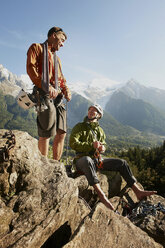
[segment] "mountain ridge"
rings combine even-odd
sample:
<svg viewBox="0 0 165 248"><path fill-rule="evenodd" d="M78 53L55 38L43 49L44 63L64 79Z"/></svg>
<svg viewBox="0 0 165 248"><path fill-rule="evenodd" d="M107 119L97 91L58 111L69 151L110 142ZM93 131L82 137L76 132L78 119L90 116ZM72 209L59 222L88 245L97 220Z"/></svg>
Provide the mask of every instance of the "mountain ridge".
<svg viewBox="0 0 165 248"><path fill-rule="evenodd" d="M0 64L0 89L3 93L5 95L11 95L15 97L16 97L21 89L22 88L26 90L28 88L28 84L25 82L20 78L9 71L5 68L4 68L2 64Z"/></svg>
<svg viewBox="0 0 165 248"><path fill-rule="evenodd" d="M122 83L108 79L104 78L94 79L88 83L79 82L73 83L69 82L68 85L72 92L76 93L91 101L91 102L100 104L105 110L106 105L114 93L120 91L124 92L127 95L133 98L137 99L141 99L155 106L164 111L165 111L165 90L152 87L148 87L141 84L133 79L128 80L126 83ZM32 89L33 85L28 75L26 74L19 77L10 72L0 64L0 89L6 94L12 94L15 98L21 87L25 90ZM7 89L5 91L5 85ZM12 90L8 87L12 87ZM14 90L14 86L16 87Z"/></svg>
<svg viewBox="0 0 165 248"><path fill-rule="evenodd" d="M144 144L148 147L156 144L160 144L161 140L161 137L150 134L145 134L138 130L133 127L126 125L124 125L113 117L108 111L104 111L104 117L100 121L101 125L105 131L107 136L108 143L112 145L116 144L121 147L131 144L131 146L138 144ZM32 110L30 110L29 114L18 108L16 101L12 100L8 97L5 98L5 103L2 102L3 110L1 107L1 112L4 110L9 119L8 124L4 124L7 125L0 128L7 128L11 127L13 130L12 124L13 122L14 128L26 131L28 130L28 124L31 120L35 130L35 134L29 133L35 137L36 137L35 117L32 113L36 113ZM82 121L87 112L88 107L92 104L91 96L89 100L79 94L72 91L72 100L68 104L68 127L71 128L78 122ZM20 89L24 87L30 88L29 84L24 82L19 78L15 74L12 78L12 73L10 74L7 69L2 66L0 68L0 88L1 94L5 96L14 94L13 96L15 99L15 92L19 92ZM112 97L116 89L114 86L115 82L112 89L111 85L108 90ZM18 112L13 115L13 111L16 112L12 109L16 108ZM6 91L3 89L7 85ZM12 82L8 81L12 79L14 80ZM8 93L8 87L11 88ZM119 89L119 83L118 85L118 91ZM107 84L105 87L107 90ZM11 105L10 102L14 102ZM13 88L15 85L16 89ZM3 68L3 73L1 72ZM2 124L4 121L2 119ZM100 91L100 88L97 90ZM0 114L3 116L3 113Z"/></svg>
<svg viewBox="0 0 165 248"><path fill-rule="evenodd" d="M131 80L129 81L119 89L116 91L120 91L131 97L131 98L140 99L151 104L152 105L165 112L165 90L152 87L147 87L139 83L134 80Z"/></svg>
<svg viewBox="0 0 165 248"><path fill-rule="evenodd" d="M119 92L114 93L110 99L106 106L106 111L111 114L114 118L124 125L128 125L133 127L138 130L143 132L147 132L154 133L160 135L164 135L165 137L165 113L160 111L155 107L149 103L146 102L140 99L132 98L121 91L117 91Z"/></svg>

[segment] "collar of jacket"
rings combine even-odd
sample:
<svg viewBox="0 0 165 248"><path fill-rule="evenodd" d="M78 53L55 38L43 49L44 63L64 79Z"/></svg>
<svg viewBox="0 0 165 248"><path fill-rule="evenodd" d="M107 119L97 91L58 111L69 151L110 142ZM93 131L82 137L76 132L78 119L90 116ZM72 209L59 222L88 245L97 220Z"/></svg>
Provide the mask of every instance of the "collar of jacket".
<svg viewBox="0 0 165 248"><path fill-rule="evenodd" d="M90 125L93 129L99 126L98 120L97 122L91 122L89 121L87 115L84 119L85 124L86 123L88 123L88 125Z"/></svg>

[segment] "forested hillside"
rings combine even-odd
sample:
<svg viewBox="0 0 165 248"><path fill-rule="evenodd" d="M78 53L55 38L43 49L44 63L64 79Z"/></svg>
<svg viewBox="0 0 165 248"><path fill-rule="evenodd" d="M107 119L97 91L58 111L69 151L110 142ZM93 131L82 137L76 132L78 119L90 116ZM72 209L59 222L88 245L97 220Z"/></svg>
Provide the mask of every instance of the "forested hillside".
<svg viewBox="0 0 165 248"><path fill-rule="evenodd" d="M138 181L143 185L145 189L156 190L157 190L159 194L165 197L165 140L164 142L161 146L150 149L140 149L139 147L131 148L126 152L122 152L119 156L126 159L129 163L130 164L134 174Z"/></svg>
<svg viewBox="0 0 165 248"><path fill-rule="evenodd" d="M106 109L115 119L122 123L122 124L131 126L135 128L140 131L153 133L156 134L161 135L165 135L165 114L164 112L157 109L149 103L146 102L140 99L136 99L132 98L124 93L119 91L119 92L114 93L113 95L107 104Z"/></svg>
<svg viewBox="0 0 165 248"><path fill-rule="evenodd" d="M119 149L117 150L127 149L138 145L142 147L151 147L155 145L160 144L161 140L160 137L150 134L142 133L135 129L131 127L123 125L117 121L108 113L104 112L104 117L100 121L101 126L104 130L106 134L107 139L106 140L108 145L107 147L107 151L114 150ZM0 128L3 129L12 129L12 130L16 129L26 131L34 137L38 137L37 133L36 120L36 112L32 109L28 110L24 110L19 107L15 98L10 95L4 95L0 91ZM73 94L72 100L68 104L68 133L70 133L71 128L78 122L83 121L84 116L87 114L87 110L91 103L88 100L77 94Z"/></svg>
<svg viewBox="0 0 165 248"><path fill-rule="evenodd" d="M0 94L0 128L3 129L13 129L11 130L17 129L19 130L26 131L31 135L34 137L37 137L36 117L36 112L35 114L34 109L26 110L22 110L24 109L20 108L16 101L16 100L13 96L9 95L3 95L1 91Z"/></svg>

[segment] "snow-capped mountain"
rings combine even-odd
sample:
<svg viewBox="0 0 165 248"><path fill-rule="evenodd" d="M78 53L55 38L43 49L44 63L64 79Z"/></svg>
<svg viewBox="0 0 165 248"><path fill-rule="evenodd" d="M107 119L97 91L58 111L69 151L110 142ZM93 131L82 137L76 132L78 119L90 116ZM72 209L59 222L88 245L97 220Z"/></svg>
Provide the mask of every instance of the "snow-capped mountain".
<svg viewBox="0 0 165 248"><path fill-rule="evenodd" d="M21 88L22 89L27 90L29 87L29 83L27 81L23 75L23 77L19 77L10 72L0 64L0 89L5 95L7 94L11 95L15 97L17 96Z"/></svg>
<svg viewBox="0 0 165 248"><path fill-rule="evenodd" d="M87 83L83 82L69 82L68 85L72 92L74 92L84 97L94 103L98 103L105 109L107 104L110 100L113 94L119 91L121 91L125 94L132 98L141 99L165 111L165 90L163 90L151 87L147 87L139 83L133 79L130 80L126 83L122 83L105 78L98 78L91 81ZM25 91L31 92L33 85L28 75L26 74L19 77L10 72L0 64L0 89L5 95L8 94L13 95L15 98L17 95L22 87Z"/></svg>
<svg viewBox="0 0 165 248"><path fill-rule="evenodd" d="M117 91L123 92L126 95L132 98L139 99L140 99L151 104L156 107L164 111L165 111L165 90L152 87L147 87L139 83L135 80L131 79L124 85L119 89Z"/></svg>
<svg viewBox="0 0 165 248"><path fill-rule="evenodd" d="M160 113L159 109L165 109L165 91L150 87L146 87L133 80L131 80L124 84L107 79L95 79L88 83L77 82L75 83L67 83L73 94L72 100L70 104L69 114L68 115L70 119L68 122L71 128L77 122L82 120L80 114L84 115L90 102L98 103L106 110L104 116L102 125L108 134L110 128L111 130L111 135L135 135L141 131L151 132L155 134L164 135L165 131L164 127L165 119L164 114ZM3 95L11 95L15 97L17 96L21 88L30 92L33 87L32 83L28 76L29 75L22 75L18 77L10 72L0 64L0 91L2 91ZM125 125L129 125L131 127L125 129ZM155 106L160 107L155 110ZM112 114L112 106L113 107L113 113ZM135 122L128 122L129 120ZM138 122L141 123L137 126ZM125 115L129 114L129 116Z"/></svg>
<svg viewBox="0 0 165 248"><path fill-rule="evenodd" d="M88 83L79 82L73 83L69 83L69 85L68 85L72 92L75 92L86 98L94 103L98 103L104 108L110 97L113 93L115 91L124 85L120 83L106 78L101 78L99 79L94 79Z"/></svg>
<svg viewBox="0 0 165 248"><path fill-rule="evenodd" d="M120 83L106 78L101 78L99 79L94 79L88 83L80 82L76 82L68 83L68 85L72 92L78 93L79 94L94 103L98 103L104 108L110 97L113 93L115 91L122 86L124 85ZM27 91L29 91L32 89L33 85L28 75L27 74L23 74L19 77L10 72L5 68L1 64L0 66L0 88L4 94L9 94L15 96L13 97L17 96L21 88L22 88Z"/></svg>
<svg viewBox="0 0 165 248"><path fill-rule="evenodd" d="M133 98L139 99L143 98L147 96L147 92L150 91L150 93L153 92L156 94L162 94L165 90L160 89L152 87L147 87L141 84L135 80L133 79L131 79L124 85L119 90L123 92L127 95Z"/></svg>

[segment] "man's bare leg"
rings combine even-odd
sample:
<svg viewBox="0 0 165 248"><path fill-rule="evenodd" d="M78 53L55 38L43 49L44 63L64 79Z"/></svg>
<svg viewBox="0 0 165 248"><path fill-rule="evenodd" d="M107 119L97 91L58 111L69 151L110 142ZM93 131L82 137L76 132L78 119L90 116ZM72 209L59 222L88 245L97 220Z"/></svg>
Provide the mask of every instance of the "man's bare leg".
<svg viewBox="0 0 165 248"><path fill-rule="evenodd" d="M58 160L60 160L61 157L63 152L64 142L66 134L63 130L59 129L58 128L57 133L54 139L53 146L53 159Z"/></svg>
<svg viewBox="0 0 165 248"><path fill-rule="evenodd" d="M49 143L49 139L51 138L43 137L39 137L38 146L39 149L42 155L47 156L48 156Z"/></svg>
<svg viewBox="0 0 165 248"><path fill-rule="evenodd" d="M105 195L101 188L99 184L98 183L94 185L93 186L98 195L101 202L108 208L112 210L114 210L114 207L113 206Z"/></svg>
<svg viewBox="0 0 165 248"><path fill-rule="evenodd" d="M138 200L141 200L148 196L150 196L157 193L157 191L147 191L140 189L138 185L135 183L134 183L132 187L132 189L134 192Z"/></svg>

